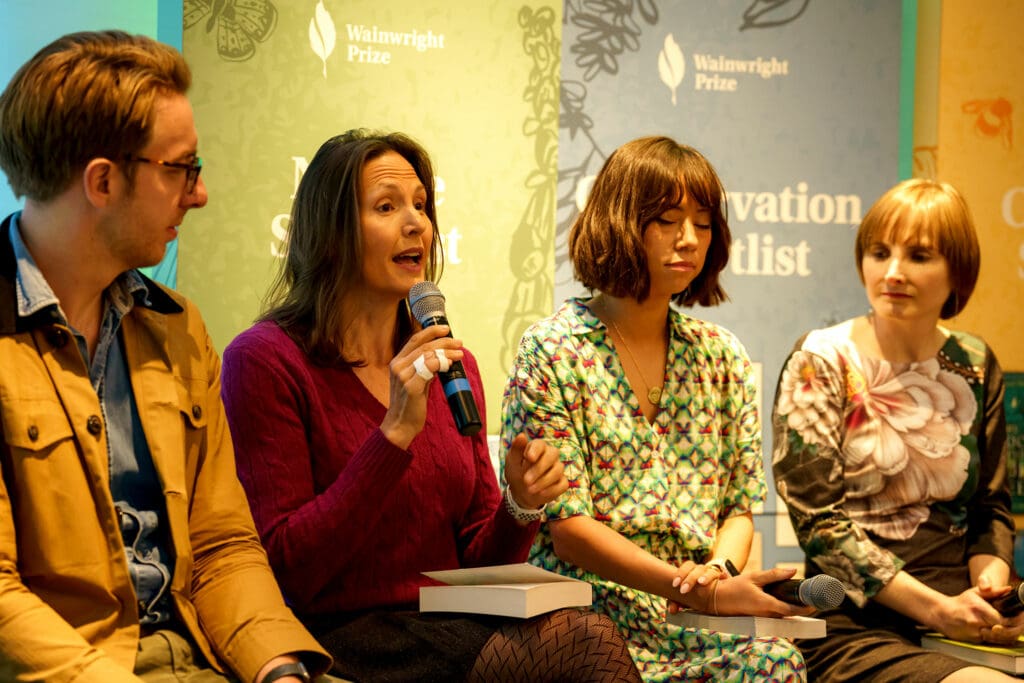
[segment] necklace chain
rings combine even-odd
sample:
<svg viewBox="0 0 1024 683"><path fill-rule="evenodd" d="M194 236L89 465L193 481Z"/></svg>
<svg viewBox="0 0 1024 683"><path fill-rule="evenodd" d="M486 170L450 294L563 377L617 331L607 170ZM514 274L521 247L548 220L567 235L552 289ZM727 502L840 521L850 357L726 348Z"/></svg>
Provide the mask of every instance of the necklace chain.
<svg viewBox="0 0 1024 683"><path fill-rule="evenodd" d="M660 405L662 393L662 386L653 386L648 381L634 355L631 350L625 337L622 333L614 319L609 313L602 300L602 308L616 333L621 340L624 348L633 364L636 368L645 386L647 400L654 405Z"/></svg>

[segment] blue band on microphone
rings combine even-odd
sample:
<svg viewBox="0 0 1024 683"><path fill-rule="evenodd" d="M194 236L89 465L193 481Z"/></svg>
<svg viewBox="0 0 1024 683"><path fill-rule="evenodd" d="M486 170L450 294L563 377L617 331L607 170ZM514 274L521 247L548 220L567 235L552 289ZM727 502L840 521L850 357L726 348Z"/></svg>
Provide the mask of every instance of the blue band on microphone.
<svg viewBox="0 0 1024 683"><path fill-rule="evenodd" d="M463 391L471 392L470 384L466 378L454 378L444 384L445 395L449 397L454 394Z"/></svg>

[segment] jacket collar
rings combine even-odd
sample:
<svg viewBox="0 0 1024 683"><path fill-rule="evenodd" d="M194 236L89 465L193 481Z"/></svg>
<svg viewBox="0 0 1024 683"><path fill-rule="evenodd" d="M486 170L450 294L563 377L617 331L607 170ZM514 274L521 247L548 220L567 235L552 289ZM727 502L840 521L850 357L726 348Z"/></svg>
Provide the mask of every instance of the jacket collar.
<svg viewBox="0 0 1024 683"><path fill-rule="evenodd" d="M61 319L55 305L44 308L25 318L19 318L17 311L16 282L17 276L17 265L10 237L10 226L14 214L6 217L0 224L0 334L12 334L55 323ZM162 287L141 273L138 273L148 290L147 296L139 299L136 304L162 314L172 314L181 313L183 309Z"/></svg>

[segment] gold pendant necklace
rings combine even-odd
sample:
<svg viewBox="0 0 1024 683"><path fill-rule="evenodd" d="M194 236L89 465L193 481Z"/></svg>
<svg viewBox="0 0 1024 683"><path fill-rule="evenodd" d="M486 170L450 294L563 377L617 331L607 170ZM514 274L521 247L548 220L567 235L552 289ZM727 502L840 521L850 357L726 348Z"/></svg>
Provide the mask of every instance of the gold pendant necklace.
<svg viewBox="0 0 1024 683"><path fill-rule="evenodd" d="M660 405L662 393L662 386L652 386L646 379L640 366L632 352L625 338L614 319L610 315L604 305L602 299L602 308L611 323L614 330L621 340L623 346L636 369L647 390L646 397L649 402L653 405Z"/></svg>

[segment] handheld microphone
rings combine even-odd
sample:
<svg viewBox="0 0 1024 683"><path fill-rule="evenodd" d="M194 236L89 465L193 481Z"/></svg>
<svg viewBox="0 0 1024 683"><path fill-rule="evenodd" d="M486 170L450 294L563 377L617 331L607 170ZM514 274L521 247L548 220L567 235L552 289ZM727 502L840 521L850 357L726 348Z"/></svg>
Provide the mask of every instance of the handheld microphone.
<svg viewBox="0 0 1024 683"><path fill-rule="evenodd" d="M824 574L820 574L803 580L791 579L772 582L764 585L763 590L779 600L795 605L810 606L820 610L837 608L842 602L845 596L845 591L841 581L832 576Z"/></svg>
<svg viewBox="0 0 1024 683"><path fill-rule="evenodd" d="M1024 610L1024 582L1018 582L1007 595L992 599L989 603L1003 616L1009 617L1014 616Z"/></svg>
<svg viewBox="0 0 1024 683"><path fill-rule="evenodd" d="M460 434L467 436L475 434L481 429L482 424L476 403L462 363L454 360L447 372L439 372L438 376L442 383L455 424ZM412 314L424 328L438 324L449 325L445 312L445 297L433 282L424 281L414 284L409 292L408 301Z"/></svg>

